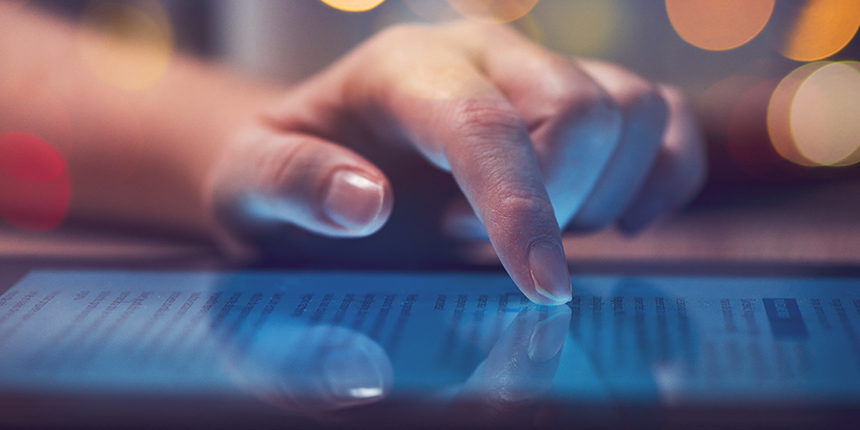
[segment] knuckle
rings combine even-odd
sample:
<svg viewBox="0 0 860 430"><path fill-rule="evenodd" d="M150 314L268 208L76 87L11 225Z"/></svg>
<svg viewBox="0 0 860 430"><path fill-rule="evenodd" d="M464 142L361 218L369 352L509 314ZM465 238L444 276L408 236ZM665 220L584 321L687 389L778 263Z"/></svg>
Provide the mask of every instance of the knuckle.
<svg viewBox="0 0 860 430"><path fill-rule="evenodd" d="M257 171L257 177L262 189L267 189L274 192L285 191L296 186L296 179L300 178L306 183L315 176L314 171L319 159L318 151L310 141L303 139L276 139L278 140L264 143L266 147L260 148L257 154L255 166Z"/></svg>
<svg viewBox="0 0 860 430"><path fill-rule="evenodd" d="M489 138L520 133L525 127L524 123L518 112L506 101L486 98L470 98L459 101L455 111L455 120L460 132L469 137L485 137Z"/></svg>
<svg viewBox="0 0 860 430"><path fill-rule="evenodd" d="M556 92L550 102L556 105L559 110L570 115L585 115L596 110L601 110L618 112L619 108L616 102L605 92L600 89L596 84L592 85L584 85L581 78L573 77L567 77L567 83L561 91Z"/></svg>
<svg viewBox="0 0 860 430"><path fill-rule="evenodd" d="M496 203L493 207L489 219L509 221L511 227L515 227L524 220L539 220L554 219L553 210L548 198L536 192L524 189L516 189L512 190L508 190L500 195Z"/></svg>
<svg viewBox="0 0 860 430"><path fill-rule="evenodd" d="M268 188L277 190L283 188L290 183L291 178L302 163L302 154L304 145L291 144L277 146L270 151L263 151L258 159L260 176L259 177L263 185Z"/></svg>
<svg viewBox="0 0 860 430"><path fill-rule="evenodd" d="M594 123L606 129L618 130L621 126L623 115L621 107L611 96L596 85L583 86L581 82L577 84L571 83L565 91L559 93L554 101L558 113L566 122L579 123Z"/></svg>
<svg viewBox="0 0 860 430"><path fill-rule="evenodd" d="M637 77L636 82L629 83L616 97L625 113L629 116L634 115L648 115L655 118L659 118L663 119L667 118L669 106L667 102L658 87L638 78Z"/></svg>
<svg viewBox="0 0 860 430"><path fill-rule="evenodd" d="M608 92L589 76L566 59L553 55L548 55L546 70L556 76L553 79L559 83L548 97L548 102L554 105L562 112L577 113L586 112L595 107L618 110L617 104Z"/></svg>

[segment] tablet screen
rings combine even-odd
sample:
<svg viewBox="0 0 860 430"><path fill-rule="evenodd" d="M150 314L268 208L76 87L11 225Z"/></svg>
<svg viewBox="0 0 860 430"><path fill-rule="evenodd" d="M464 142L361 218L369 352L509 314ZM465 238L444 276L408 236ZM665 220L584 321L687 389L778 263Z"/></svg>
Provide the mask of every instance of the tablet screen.
<svg viewBox="0 0 860 430"><path fill-rule="evenodd" d="M435 273L31 271L0 297L0 391L35 395L132 394L252 396L291 409L361 404L368 399L428 399L444 405L462 399L503 398L504 402L549 401L556 404L757 405L828 404L856 405L860 400L860 282L856 279L685 277L622 278L605 276L573 278L573 302L556 308L531 305L504 273Z"/></svg>

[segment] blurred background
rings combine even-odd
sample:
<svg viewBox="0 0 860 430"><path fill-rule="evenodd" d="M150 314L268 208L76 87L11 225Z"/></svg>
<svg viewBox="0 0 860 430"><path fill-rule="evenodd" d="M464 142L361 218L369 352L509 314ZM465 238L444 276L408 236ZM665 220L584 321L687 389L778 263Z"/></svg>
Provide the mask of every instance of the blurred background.
<svg viewBox="0 0 860 430"><path fill-rule="evenodd" d="M110 61L92 61L95 72L119 88L132 91L155 83L175 55L192 55L230 67L262 80L293 84L317 72L368 37L386 27L402 23L468 19L513 26L538 43L572 57L594 57L622 65L652 81L674 84L684 90L693 102L709 144L710 174L706 189L684 214L634 238L613 231L565 239L569 256L577 262L662 259L666 260L807 261L841 264L860 264L860 165L860 55L860 0L131 0L125 1L43 0L15 0L24 7L40 7L65 16L82 26L95 26L115 36L136 41L144 48L140 56L121 55ZM25 230L53 230L62 220L40 226L23 226ZM486 250L476 261L493 260ZM16 221L4 217L7 231Z"/></svg>

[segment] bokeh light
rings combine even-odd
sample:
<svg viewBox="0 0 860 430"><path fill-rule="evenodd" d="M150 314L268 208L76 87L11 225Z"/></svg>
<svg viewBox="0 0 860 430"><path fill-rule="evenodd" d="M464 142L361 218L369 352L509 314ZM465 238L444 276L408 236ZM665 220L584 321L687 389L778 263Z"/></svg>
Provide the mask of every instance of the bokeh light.
<svg viewBox="0 0 860 430"><path fill-rule="evenodd" d="M69 207L70 195L70 185L65 161L60 153L50 145L37 137L29 134L17 132L7 132L0 135L0 218L15 227L30 231L46 231L56 228L64 219Z"/></svg>
<svg viewBox="0 0 860 430"><path fill-rule="evenodd" d="M784 158L796 164L804 166L813 166L817 164L806 158L798 149L791 132L790 119L792 104L795 96L802 83L813 73L828 63L811 63L800 67L789 74L783 79L775 90L769 103L767 120L768 130L772 144L778 153Z"/></svg>
<svg viewBox="0 0 860 430"><path fill-rule="evenodd" d="M735 108L747 92L757 85L765 81L762 77L740 74L731 76L715 83L701 93L696 100L696 111L709 120L702 123L709 135L715 135L722 139L727 139L730 120Z"/></svg>
<svg viewBox="0 0 860 430"><path fill-rule="evenodd" d="M464 17L473 20L486 23L507 23L518 19L524 16L532 10L538 2L538 0L448 0L449 5Z"/></svg>
<svg viewBox="0 0 860 430"><path fill-rule="evenodd" d="M511 26L524 36L540 44L545 44L545 27L542 26L540 21L535 17L533 13L529 13L524 16L510 23Z"/></svg>
<svg viewBox="0 0 860 430"><path fill-rule="evenodd" d="M703 49L717 51L733 49L745 44L758 35L764 28L768 22L774 10L775 0L666 0L665 4L669 18L675 30L680 37L690 44Z"/></svg>
<svg viewBox="0 0 860 430"><path fill-rule="evenodd" d="M173 55L173 33L166 13L157 2L145 2L146 10L126 4L114 2L99 2L90 7L84 15L79 40L80 51L83 58L97 76L109 84L121 89L134 91L147 89L154 85L164 76ZM93 32L97 33L101 37L92 37Z"/></svg>
<svg viewBox="0 0 860 430"><path fill-rule="evenodd" d="M23 133L9 132L0 136L0 167L13 177L31 182L49 182L60 176L65 171L65 164L61 155L54 149L36 137Z"/></svg>
<svg viewBox="0 0 860 430"><path fill-rule="evenodd" d="M563 1L541 2L530 15L535 15L539 22L543 24L545 43L553 48L567 53L579 55L606 55L614 49L619 40L625 39L621 33L625 31L628 24L624 10L624 5L618 0L578 0L576 1Z"/></svg>
<svg viewBox="0 0 860 430"><path fill-rule="evenodd" d="M794 1L781 1L775 15L775 44L780 53L788 58L800 61L814 61L828 57L838 52L850 42L860 27L860 0L796 0Z"/></svg>
<svg viewBox="0 0 860 430"><path fill-rule="evenodd" d="M860 160L857 153L860 146L860 70L855 63L833 63L820 68L811 74L799 87L791 105L790 120L791 132L798 150L808 159L820 165L845 165L855 163Z"/></svg>
<svg viewBox="0 0 860 430"><path fill-rule="evenodd" d="M381 4L385 0L321 0L326 4L337 9L350 12L359 12L371 10Z"/></svg>
<svg viewBox="0 0 860 430"><path fill-rule="evenodd" d="M410 11L424 20L430 22L438 22L454 20L458 18L459 14L448 4L447 0L403 0Z"/></svg>

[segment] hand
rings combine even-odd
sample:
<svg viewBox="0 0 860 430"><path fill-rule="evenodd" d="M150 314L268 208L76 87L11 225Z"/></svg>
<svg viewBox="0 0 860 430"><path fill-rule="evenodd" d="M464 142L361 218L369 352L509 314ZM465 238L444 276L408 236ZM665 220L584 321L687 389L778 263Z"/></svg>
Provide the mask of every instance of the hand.
<svg viewBox="0 0 860 430"><path fill-rule="evenodd" d="M250 332L228 332L220 337L223 347L216 349L233 381L252 395L285 410L319 419L346 418L346 414L331 416L332 412L382 401L391 391L395 381L392 364L385 350L365 334L340 325L322 324L316 325L295 319L274 317L268 323ZM486 357L462 383L451 387L444 383L422 387L432 399L447 410L445 421L478 424L509 423L533 419L538 400L550 389L560 361L561 351L567 337L571 315L569 307L536 308L531 305L518 313L509 324L500 319L489 320L489 325L481 326L481 332L497 335L488 339Z"/></svg>
<svg viewBox="0 0 860 430"><path fill-rule="evenodd" d="M681 205L695 194L703 182L705 167L703 148L692 114L676 90L652 84L616 66L590 61L571 61L540 48L506 27L459 23L444 27L402 26L386 30L292 92L236 136L211 172L208 190L214 214L232 234L266 236L267 226L290 224L324 236L338 238L367 236L379 230L393 213L393 187L407 188L435 174L417 168L393 185L379 167L406 165L409 151L420 154L432 166L451 173L463 196L440 193L452 202L442 221L450 234L466 236L485 231L506 270L527 297L539 304L562 304L570 299L570 279L562 246L560 226L585 231L617 223L629 230L639 229L664 211ZM440 194L433 183L415 191L427 197ZM413 229L432 229L437 226L417 225ZM444 190L446 181L433 179Z"/></svg>

